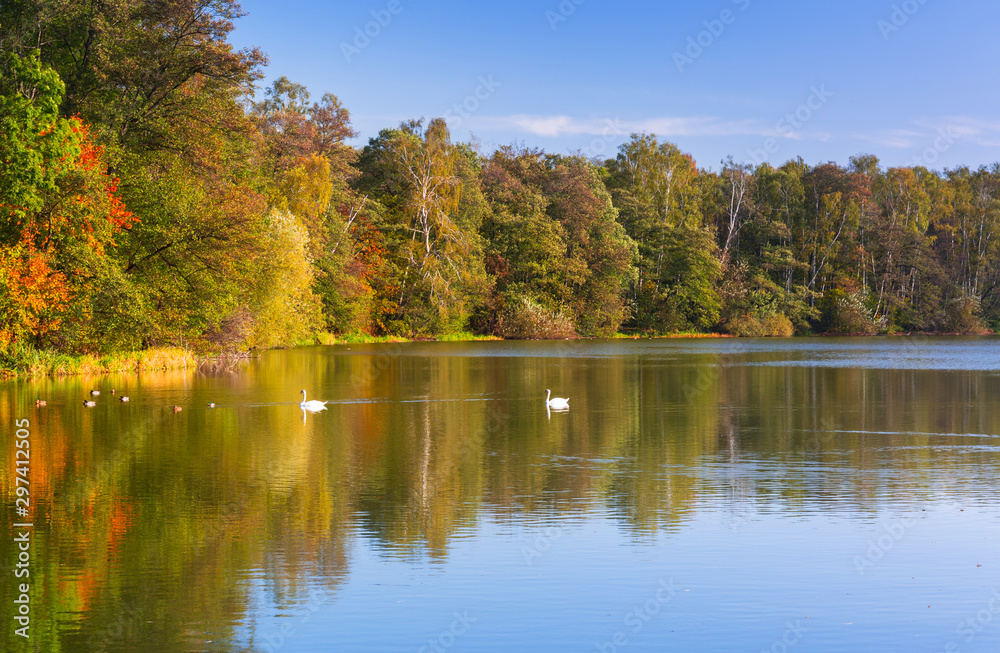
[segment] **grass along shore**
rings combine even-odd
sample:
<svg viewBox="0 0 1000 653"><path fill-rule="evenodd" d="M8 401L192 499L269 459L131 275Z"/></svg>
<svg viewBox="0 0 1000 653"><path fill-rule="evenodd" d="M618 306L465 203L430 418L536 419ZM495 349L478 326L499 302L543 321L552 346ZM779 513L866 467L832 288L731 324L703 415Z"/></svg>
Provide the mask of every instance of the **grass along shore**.
<svg viewBox="0 0 1000 653"><path fill-rule="evenodd" d="M103 355L72 355L46 350L39 350L32 347L18 347L0 354L0 377L40 377L129 373L158 370L170 370L198 367L200 360L192 351L176 347L156 348L137 352Z"/></svg>
<svg viewBox="0 0 1000 653"><path fill-rule="evenodd" d="M31 378L69 376L90 376L108 374L174 370L200 367L205 364L216 364L224 367L229 366L236 360L246 358L246 355L220 356L195 354L192 350L176 347L164 347L135 352L103 355L74 355L28 347L15 347L5 352L0 352L0 378ZM350 334L342 336L325 333L296 344L296 346L317 345L399 343L416 340L392 336L372 336L364 334ZM447 341L500 340L493 336L483 336L465 332L438 337L432 340Z"/></svg>

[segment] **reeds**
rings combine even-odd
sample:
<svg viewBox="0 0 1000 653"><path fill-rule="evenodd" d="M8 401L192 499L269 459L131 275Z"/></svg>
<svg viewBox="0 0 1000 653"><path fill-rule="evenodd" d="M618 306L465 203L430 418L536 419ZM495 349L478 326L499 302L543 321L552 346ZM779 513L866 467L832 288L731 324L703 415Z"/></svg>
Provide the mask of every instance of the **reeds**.
<svg viewBox="0 0 1000 653"><path fill-rule="evenodd" d="M101 355L72 355L49 350L41 350L27 346L16 346L0 354L0 375L27 377L93 375L117 373L130 373L155 370L183 369L196 366L199 360L190 350L174 347L157 348L135 352Z"/></svg>

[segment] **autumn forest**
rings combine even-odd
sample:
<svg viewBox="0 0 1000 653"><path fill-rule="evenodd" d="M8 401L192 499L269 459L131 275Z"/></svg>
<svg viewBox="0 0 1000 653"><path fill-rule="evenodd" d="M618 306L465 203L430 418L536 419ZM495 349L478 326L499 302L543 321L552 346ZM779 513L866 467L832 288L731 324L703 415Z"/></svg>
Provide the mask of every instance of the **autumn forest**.
<svg viewBox="0 0 1000 653"><path fill-rule="evenodd" d="M485 153L474 143L454 142L443 118L417 119L387 128L358 148L348 109L330 92L320 96L283 76L261 88L266 55L258 50L235 51L226 41L241 10L235 0L89 3L13 0L0 7L0 368L14 369L29 350L100 354L177 345L197 352L244 351L313 342L321 334L367 334L421 338L468 332L514 339L690 332L772 337L813 333L984 332L1000 325L997 284L1000 279L1000 165L975 169L884 168L873 154L856 155L845 165L791 160L779 167L726 160L708 168L654 134L632 134L607 161L513 145Z"/></svg>

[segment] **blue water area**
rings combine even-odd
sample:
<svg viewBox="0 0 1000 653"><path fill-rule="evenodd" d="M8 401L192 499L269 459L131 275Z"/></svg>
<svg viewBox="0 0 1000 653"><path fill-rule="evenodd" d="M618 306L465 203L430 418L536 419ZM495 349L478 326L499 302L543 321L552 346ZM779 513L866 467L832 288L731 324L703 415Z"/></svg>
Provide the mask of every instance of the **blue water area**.
<svg viewBox="0 0 1000 653"><path fill-rule="evenodd" d="M13 382L0 386L1 417L31 421L35 651L488 651L959 652L1000 650L1000 506L996 492L1000 458L1000 339L899 337L771 340L638 340L447 343L313 347L267 353L233 371ZM130 394L129 404L103 400L86 409L79 399L93 387ZM545 390L570 399L565 412L546 409ZM302 389L327 405L316 413L299 408ZM2 538L0 560L16 559L11 537ZM20 650L11 632L3 632L2 650ZM13 506L14 481L0 485ZM4 454L13 467L14 446L8 441Z"/></svg>

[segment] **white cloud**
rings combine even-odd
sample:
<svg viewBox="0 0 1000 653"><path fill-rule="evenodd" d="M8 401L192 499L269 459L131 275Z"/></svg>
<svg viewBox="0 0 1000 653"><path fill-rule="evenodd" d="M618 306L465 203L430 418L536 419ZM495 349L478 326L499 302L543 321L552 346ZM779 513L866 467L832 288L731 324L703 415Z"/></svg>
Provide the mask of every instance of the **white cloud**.
<svg viewBox="0 0 1000 653"><path fill-rule="evenodd" d="M508 118L511 124L522 131L542 136L555 137L568 134L593 133L588 131L589 127L567 116L551 116L547 117L541 116L515 115Z"/></svg>
<svg viewBox="0 0 1000 653"><path fill-rule="evenodd" d="M743 135L765 135L771 131L750 120L730 121L723 121L714 117L659 117L636 122L633 131L653 133L667 137L674 136L720 136Z"/></svg>
<svg viewBox="0 0 1000 653"><path fill-rule="evenodd" d="M857 139L867 141L880 146L897 149L912 149L929 147L943 135L952 140L959 140L984 147L996 147L1000 134L1000 121L987 120L966 116L955 115L933 118L918 118L910 121L910 128L878 130L870 133L854 135Z"/></svg>
<svg viewBox="0 0 1000 653"><path fill-rule="evenodd" d="M880 146L896 149L905 149L916 147L919 143L921 138L926 138L926 133L910 130L903 130L896 129L880 131L869 134L861 134L854 136L859 140L867 141Z"/></svg>
<svg viewBox="0 0 1000 653"><path fill-rule="evenodd" d="M548 116L518 114L509 116L472 116L467 124L476 130L491 131L514 131L543 137L586 136L606 136L610 133L626 136L631 133L651 133L663 138L680 137L706 137L753 136L808 139L825 141L833 137L829 133L821 132L814 133L798 131L791 134L753 119L727 120L711 116L672 116L656 117L638 120L625 120L618 118L576 118L565 115Z"/></svg>
<svg viewBox="0 0 1000 653"><path fill-rule="evenodd" d="M1000 121L979 119L968 116L953 115L934 119L923 119L915 120L914 124L929 130L934 133L944 130L956 135L963 140L968 140L978 145L991 146L995 139L1000 133Z"/></svg>

